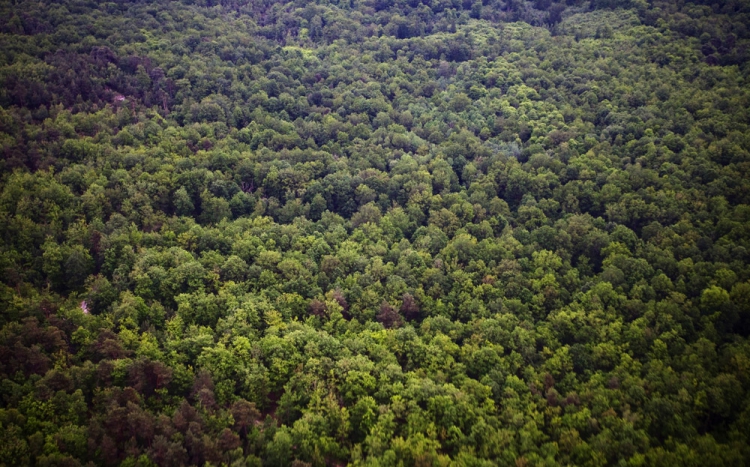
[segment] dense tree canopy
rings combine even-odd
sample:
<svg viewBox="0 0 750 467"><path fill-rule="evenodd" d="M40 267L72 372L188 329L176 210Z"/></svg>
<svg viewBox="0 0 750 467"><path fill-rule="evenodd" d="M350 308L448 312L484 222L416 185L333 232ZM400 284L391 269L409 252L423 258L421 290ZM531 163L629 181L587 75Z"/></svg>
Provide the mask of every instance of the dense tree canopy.
<svg viewBox="0 0 750 467"><path fill-rule="evenodd" d="M0 465L245 466L318 466L745 465L750 455L750 5L747 1L349 0L17 1L0 3L0 271Z"/></svg>

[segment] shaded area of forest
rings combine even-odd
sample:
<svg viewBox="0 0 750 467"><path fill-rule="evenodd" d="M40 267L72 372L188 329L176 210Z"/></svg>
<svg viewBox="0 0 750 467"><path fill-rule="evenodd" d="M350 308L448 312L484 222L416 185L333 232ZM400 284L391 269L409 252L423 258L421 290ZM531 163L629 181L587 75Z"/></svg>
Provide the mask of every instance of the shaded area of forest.
<svg viewBox="0 0 750 467"><path fill-rule="evenodd" d="M49 4L19 1L0 4L0 148L3 156L0 189L0 464L49 466L308 465L743 465L750 456L750 94L750 3L735 2L366 0L307 2L260 1L102 2L66 0Z"/></svg>

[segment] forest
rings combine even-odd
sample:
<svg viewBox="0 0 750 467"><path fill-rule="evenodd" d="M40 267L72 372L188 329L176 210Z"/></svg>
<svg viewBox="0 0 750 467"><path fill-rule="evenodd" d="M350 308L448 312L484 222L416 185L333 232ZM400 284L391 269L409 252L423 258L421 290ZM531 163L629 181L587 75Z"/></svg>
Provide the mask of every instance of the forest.
<svg viewBox="0 0 750 467"><path fill-rule="evenodd" d="M0 8L0 466L244 467L569 466L750 466L750 0L115 0L6 0Z"/></svg>

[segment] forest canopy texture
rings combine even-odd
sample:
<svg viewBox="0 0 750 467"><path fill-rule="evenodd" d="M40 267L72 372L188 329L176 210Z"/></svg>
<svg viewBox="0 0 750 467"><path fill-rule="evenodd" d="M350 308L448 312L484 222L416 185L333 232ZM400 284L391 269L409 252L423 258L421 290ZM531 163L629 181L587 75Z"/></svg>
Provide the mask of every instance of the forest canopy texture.
<svg viewBox="0 0 750 467"><path fill-rule="evenodd" d="M742 466L750 462L750 1L596 0L330 0L0 1L0 465L7 466L488 466Z"/></svg>

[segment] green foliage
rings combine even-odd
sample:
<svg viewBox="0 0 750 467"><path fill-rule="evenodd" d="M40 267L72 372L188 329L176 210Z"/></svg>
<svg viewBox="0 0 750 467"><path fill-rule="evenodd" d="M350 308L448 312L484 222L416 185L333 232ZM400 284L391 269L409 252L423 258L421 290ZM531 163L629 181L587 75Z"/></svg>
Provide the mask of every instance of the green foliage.
<svg viewBox="0 0 750 467"><path fill-rule="evenodd" d="M18 1L1 3L0 48L0 165L0 465L368 465L742 465L750 456L750 238L749 5L745 2L488 1L451 2L127 1L100 3L65 0L51 4Z"/></svg>

